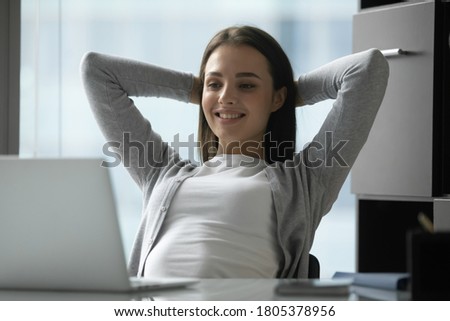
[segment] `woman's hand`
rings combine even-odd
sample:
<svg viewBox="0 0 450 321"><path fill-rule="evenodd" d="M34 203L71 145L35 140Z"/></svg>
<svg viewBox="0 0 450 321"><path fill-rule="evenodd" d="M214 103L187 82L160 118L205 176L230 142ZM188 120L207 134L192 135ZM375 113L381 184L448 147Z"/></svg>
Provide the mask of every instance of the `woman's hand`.
<svg viewBox="0 0 450 321"><path fill-rule="evenodd" d="M300 95L299 85L297 80L294 81L294 82L296 90L296 94L295 105L296 107L300 107L305 105L303 100Z"/></svg>
<svg viewBox="0 0 450 321"><path fill-rule="evenodd" d="M201 81L199 77L194 77L194 82L191 93L191 97L190 102L194 104L200 105L200 95L201 85Z"/></svg>

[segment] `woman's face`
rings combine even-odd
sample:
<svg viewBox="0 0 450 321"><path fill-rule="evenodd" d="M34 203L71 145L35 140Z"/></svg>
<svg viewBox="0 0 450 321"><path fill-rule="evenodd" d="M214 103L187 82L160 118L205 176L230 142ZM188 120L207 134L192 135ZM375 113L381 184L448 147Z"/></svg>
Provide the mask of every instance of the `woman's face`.
<svg viewBox="0 0 450 321"><path fill-rule="evenodd" d="M259 146L263 138L270 114L282 106L285 99L286 89L274 90L268 62L262 54L252 47L244 45L237 46L229 45L222 45L213 52L206 63L202 103L203 110L207 121L211 129L219 139L219 153L242 153L246 154L246 150L241 150L238 146L250 147ZM261 152L259 149L258 154L262 158Z"/></svg>

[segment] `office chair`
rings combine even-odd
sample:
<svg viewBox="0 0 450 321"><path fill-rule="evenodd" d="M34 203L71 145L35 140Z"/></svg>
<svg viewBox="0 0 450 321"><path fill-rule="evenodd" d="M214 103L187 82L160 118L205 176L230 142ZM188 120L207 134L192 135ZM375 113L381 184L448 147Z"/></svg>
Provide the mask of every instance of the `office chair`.
<svg viewBox="0 0 450 321"><path fill-rule="evenodd" d="M320 278L320 264L318 258L311 254L309 254L309 258L308 277L309 279L318 278Z"/></svg>

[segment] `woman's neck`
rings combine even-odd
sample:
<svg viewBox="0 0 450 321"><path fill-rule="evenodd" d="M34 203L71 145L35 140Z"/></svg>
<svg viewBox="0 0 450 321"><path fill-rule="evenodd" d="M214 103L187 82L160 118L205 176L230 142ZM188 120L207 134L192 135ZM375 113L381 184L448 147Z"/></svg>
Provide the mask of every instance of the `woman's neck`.
<svg viewBox="0 0 450 321"><path fill-rule="evenodd" d="M239 142L235 142L223 144L219 142L218 150L216 155L225 154L240 154L251 157L255 158L264 159L264 148L262 142L245 142L243 143Z"/></svg>

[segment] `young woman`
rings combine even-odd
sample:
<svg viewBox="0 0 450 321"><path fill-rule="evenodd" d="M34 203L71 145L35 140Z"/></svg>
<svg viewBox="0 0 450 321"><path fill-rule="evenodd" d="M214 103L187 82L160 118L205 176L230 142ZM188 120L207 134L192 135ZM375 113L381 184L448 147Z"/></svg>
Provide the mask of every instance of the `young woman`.
<svg viewBox="0 0 450 321"><path fill-rule="evenodd" d="M130 275L141 276L237 277L300 278L307 277L309 252L320 220L331 208L348 173L367 137L384 95L388 77L388 65L381 53L375 49L343 57L302 76L295 82L289 61L279 44L267 33L254 27L242 26L221 30L206 47L198 77L141 62L95 53L86 54L82 62L82 78L92 110L106 138L116 149L133 178L142 190L144 202L142 219L129 262ZM133 103L129 96L163 97L200 104L199 135L203 164L199 166L181 158L176 151L155 132ZM326 99L335 99L333 107L315 138L303 151L295 154L295 106L313 104ZM124 137L145 148L136 148L124 143Z"/></svg>

